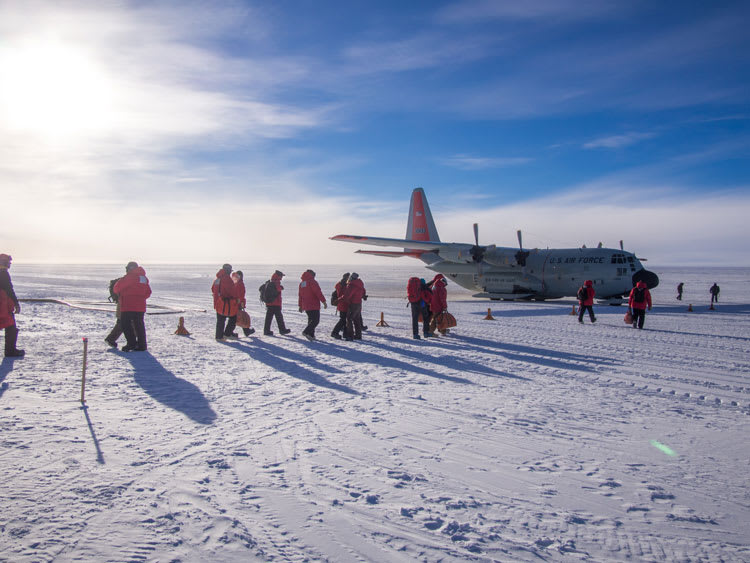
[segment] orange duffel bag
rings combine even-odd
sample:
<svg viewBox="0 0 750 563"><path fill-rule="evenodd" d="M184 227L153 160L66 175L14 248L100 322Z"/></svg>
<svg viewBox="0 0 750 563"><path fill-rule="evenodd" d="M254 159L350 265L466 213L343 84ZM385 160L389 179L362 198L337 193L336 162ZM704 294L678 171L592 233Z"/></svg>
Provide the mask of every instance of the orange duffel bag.
<svg viewBox="0 0 750 563"><path fill-rule="evenodd" d="M251 320L249 314L244 310L239 310L237 314L236 324L238 327L248 329L251 325Z"/></svg>
<svg viewBox="0 0 750 563"><path fill-rule="evenodd" d="M450 328L456 327L457 323L455 317L450 313L446 311L438 314L437 321L437 327L439 331L444 331Z"/></svg>

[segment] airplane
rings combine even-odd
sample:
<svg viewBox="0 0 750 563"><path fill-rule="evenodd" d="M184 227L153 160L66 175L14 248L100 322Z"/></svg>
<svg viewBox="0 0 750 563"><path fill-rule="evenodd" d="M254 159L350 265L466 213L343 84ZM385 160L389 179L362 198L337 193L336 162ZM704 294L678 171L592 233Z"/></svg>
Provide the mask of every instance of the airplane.
<svg viewBox="0 0 750 563"><path fill-rule="evenodd" d="M625 302L631 290L639 281L643 281L650 290L659 284L658 275L645 269L635 254L624 251L622 240L619 249L603 248L601 244L596 248L542 249L523 249L521 230L517 231L519 248L479 245L478 224L473 224L475 244L441 242L423 188L413 189L411 199L405 239L397 239L350 235L335 235L330 240L383 247L399 247L403 250L356 250L357 253L393 258L406 256L422 260L428 269L442 274L464 288L477 292L473 297L495 300L544 300L575 296L585 280L593 280L598 302L619 305Z"/></svg>

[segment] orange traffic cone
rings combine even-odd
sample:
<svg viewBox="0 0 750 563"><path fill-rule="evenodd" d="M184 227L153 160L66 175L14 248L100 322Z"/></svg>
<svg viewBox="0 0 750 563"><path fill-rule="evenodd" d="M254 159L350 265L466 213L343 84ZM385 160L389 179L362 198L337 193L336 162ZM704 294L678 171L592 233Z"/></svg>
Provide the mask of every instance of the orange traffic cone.
<svg viewBox="0 0 750 563"><path fill-rule="evenodd" d="M174 334L179 335L185 336L189 336L190 334L187 330L184 325L184 317L179 317L178 325L177 329Z"/></svg>
<svg viewBox="0 0 750 563"><path fill-rule="evenodd" d="M384 319L384 314L385 313L381 312L381 316L380 320L376 325L376 326L383 327L390 327L390 326Z"/></svg>
<svg viewBox="0 0 750 563"><path fill-rule="evenodd" d="M569 314L570 316L574 316L577 315L576 306L574 305L573 304L571 312Z"/></svg>
<svg viewBox="0 0 750 563"><path fill-rule="evenodd" d="M485 316L483 320L496 320L492 315L491 310L492 309L488 308L486 318Z"/></svg>
<svg viewBox="0 0 750 563"><path fill-rule="evenodd" d="M693 312L693 309L692 304L689 304L687 311L689 312Z"/></svg>

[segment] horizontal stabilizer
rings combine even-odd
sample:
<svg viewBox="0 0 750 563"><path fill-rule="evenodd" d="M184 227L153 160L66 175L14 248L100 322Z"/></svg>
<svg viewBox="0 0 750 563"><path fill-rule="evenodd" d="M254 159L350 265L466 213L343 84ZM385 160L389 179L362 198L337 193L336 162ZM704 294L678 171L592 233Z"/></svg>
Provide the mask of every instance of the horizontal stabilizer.
<svg viewBox="0 0 750 563"><path fill-rule="evenodd" d="M386 257L391 257L395 258L407 256L412 257L418 257L423 251L388 251L366 250L358 250L354 252L356 253L379 256Z"/></svg>
<svg viewBox="0 0 750 563"><path fill-rule="evenodd" d="M348 242L374 246L393 247L398 247L411 250L418 250L430 252L435 252L443 248L453 246L449 243L410 240L408 239L395 239L375 237L348 235L338 235L329 238L335 241Z"/></svg>

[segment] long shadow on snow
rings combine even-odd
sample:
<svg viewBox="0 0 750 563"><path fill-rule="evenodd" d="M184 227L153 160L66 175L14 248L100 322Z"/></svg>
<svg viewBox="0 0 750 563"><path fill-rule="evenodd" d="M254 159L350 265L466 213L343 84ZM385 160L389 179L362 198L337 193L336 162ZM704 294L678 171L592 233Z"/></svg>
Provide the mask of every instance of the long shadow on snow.
<svg viewBox="0 0 750 563"><path fill-rule="evenodd" d="M578 354L561 352L553 350L520 345L509 344L462 335L454 334L450 339L446 339L446 346L452 346L464 350L469 346L477 351L497 355L507 359L527 363L534 363L544 366L575 371L591 372L596 370L589 365L580 364L611 365L621 363L615 360L603 359Z"/></svg>
<svg viewBox="0 0 750 563"><path fill-rule="evenodd" d="M9 384L3 380L7 377L7 376L13 369L15 361L15 358L3 358L2 362L0 362L0 398L8 388Z"/></svg>
<svg viewBox="0 0 750 563"><path fill-rule="evenodd" d="M97 453L97 463L104 464L105 462L98 438L97 437L92 423L88 413L88 406L84 405L80 407L84 414L94 445L95 449Z"/></svg>
<svg viewBox="0 0 750 563"><path fill-rule="evenodd" d="M482 374L489 376L517 379L529 381L529 379L521 376L497 370L478 363L459 358L450 357L446 355L437 356L401 347L391 346L368 339L362 341L363 344L377 347L389 352L409 357L414 360L440 366L449 369L462 372L470 372ZM420 344L429 346L429 350L438 350L444 347L432 339L424 339ZM384 334L376 334L376 338L391 340L396 344L403 344L403 338ZM428 373L434 377L450 378L433 372ZM469 382L468 380L458 382ZM408 365L413 368L412 364Z"/></svg>
<svg viewBox="0 0 750 563"><path fill-rule="evenodd" d="M334 372L343 373L340 369L332 367L306 356L269 343L259 339L243 342L224 342L225 345L246 353L252 358L292 377L303 380L315 385L354 395L360 395L359 392L347 386L335 383L308 369L304 366L311 366L326 372ZM290 359L281 358L285 356Z"/></svg>
<svg viewBox="0 0 750 563"><path fill-rule="evenodd" d="M209 402L198 387L192 383L176 376L161 365L150 353L151 352L131 352L122 354L134 366L134 379L152 398L168 407L181 412L194 421L201 424L212 424L217 416L210 406Z"/></svg>
<svg viewBox="0 0 750 563"><path fill-rule="evenodd" d="M327 348L326 353L354 362L370 363L378 366L402 370L457 383L474 384L470 380L460 377L449 376L390 357L368 352L361 349L363 345L369 345L386 349L401 354L405 353L403 349L391 348L366 340L352 342L352 346L330 343L320 342L319 346ZM421 355L418 359L427 363L435 363L431 356Z"/></svg>

